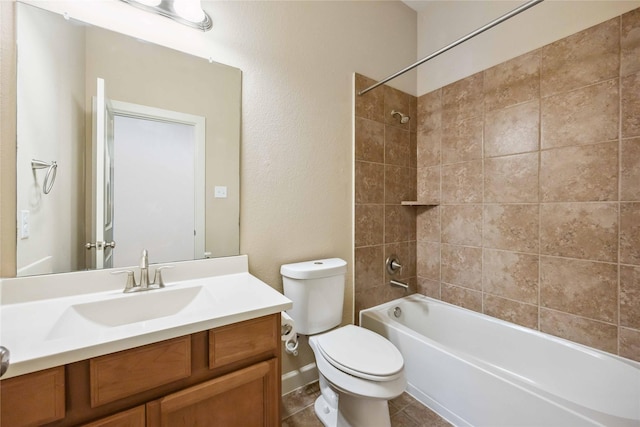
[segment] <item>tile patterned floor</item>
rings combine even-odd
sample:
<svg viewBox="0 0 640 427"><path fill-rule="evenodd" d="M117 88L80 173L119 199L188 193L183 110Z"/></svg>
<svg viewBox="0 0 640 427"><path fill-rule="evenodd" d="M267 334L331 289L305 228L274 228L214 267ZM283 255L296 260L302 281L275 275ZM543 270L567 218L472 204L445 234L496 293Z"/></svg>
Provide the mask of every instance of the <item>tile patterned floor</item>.
<svg viewBox="0 0 640 427"><path fill-rule="evenodd" d="M321 423L316 416L312 405L319 394L318 382L316 382L294 391L282 397L282 427L323 427ZM406 393L389 402L389 406L392 427L445 427L451 425ZM374 426L362 426L366 427L376 427Z"/></svg>

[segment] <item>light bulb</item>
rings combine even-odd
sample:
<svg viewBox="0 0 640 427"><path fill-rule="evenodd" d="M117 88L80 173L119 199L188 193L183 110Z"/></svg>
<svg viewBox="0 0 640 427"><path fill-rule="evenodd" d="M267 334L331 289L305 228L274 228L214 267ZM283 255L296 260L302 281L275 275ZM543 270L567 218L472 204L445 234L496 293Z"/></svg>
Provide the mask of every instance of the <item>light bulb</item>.
<svg viewBox="0 0 640 427"><path fill-rule="evenodd" d="M195 23L199 23L205 20L205 14L201 7L199 0L174 0L173 8L176 14L182 18Z"/></svg>

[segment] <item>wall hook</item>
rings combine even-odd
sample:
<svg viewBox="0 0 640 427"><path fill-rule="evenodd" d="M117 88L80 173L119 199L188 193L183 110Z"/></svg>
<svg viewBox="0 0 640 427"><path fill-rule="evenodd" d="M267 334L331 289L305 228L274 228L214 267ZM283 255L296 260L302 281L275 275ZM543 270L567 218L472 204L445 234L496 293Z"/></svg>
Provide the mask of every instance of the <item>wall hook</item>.
<svg viewBox="0 0 640 427"><path fill-rule="evenodd" d="M40 160L32 159L31 164L32 170L48 168L43 185L43 194L49 194L54 184L57 172L57 161L45 162Z"/></svg>

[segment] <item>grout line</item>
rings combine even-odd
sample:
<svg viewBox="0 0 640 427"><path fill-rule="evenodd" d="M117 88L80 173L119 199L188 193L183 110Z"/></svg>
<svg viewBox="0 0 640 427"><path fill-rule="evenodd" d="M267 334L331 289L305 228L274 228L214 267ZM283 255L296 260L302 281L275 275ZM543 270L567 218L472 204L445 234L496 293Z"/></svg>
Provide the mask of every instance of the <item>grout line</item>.
<svg viewBox="0 0 640 427"><path fill-rule="evenodd" d="M618 166L617 173L618 183L618 199L617 208L618 212L617 237L617 291L616 300L617 304L616 333L616 354L620 354L620 328L621 306L621 269L620 265L621 257L620 241L621 237L621 215L622 181L622 104L622 18L620 15L619 20L619 28L618 77Z"/></svg>

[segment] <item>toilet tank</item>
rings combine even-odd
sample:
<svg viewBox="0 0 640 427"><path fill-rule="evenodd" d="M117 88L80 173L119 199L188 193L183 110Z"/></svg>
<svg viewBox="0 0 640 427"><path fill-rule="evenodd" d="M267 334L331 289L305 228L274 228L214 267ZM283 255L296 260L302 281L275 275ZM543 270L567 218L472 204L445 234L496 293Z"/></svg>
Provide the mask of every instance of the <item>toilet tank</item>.
<svg viewBox="0 0 640 427"><path fill-rule="evenodd" d="M333 258L282 265L280 271L283 278L284 295L293 302L293 308L286 311L294 321L296 329L300 334L310 335L326 331L341 324L344 298L345 277L347 269L345 260L337 258Z"/></svg>

